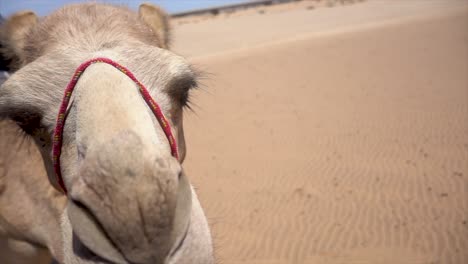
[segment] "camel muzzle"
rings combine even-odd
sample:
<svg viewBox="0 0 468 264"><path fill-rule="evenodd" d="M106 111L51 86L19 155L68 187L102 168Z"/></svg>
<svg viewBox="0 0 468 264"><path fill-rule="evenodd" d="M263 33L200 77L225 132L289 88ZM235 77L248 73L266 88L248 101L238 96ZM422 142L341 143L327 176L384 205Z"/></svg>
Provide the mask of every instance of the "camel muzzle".
<svg viewBox="0 0 468 264"><path fill-rule="evenodd" d="M77 180L71 187L69 194L68 215L74 233L83 244L94 253L103 258L116 263L164 263L183 240L189 225L191 208L191 192L189 183L178 161L172 157L161 158L142 155L144 151L143 143L136 134L130 131L126 131L105 143L88 150L85 158L81 163Z"/></svg>

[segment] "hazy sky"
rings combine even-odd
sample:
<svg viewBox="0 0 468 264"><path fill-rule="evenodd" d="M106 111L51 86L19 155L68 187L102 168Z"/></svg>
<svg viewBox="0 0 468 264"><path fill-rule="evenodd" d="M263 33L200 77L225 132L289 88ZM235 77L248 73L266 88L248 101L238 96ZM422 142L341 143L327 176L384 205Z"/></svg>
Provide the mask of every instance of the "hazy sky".
<svg viewBox="0 0 468 264"><path fill-rule="evenodd" d="M136 10L140 3L145 2L151 2L160 5L170 13L185 11L193 9L201 8L220 5L229 4L240 2L244 2L247 0L145 0L104 0L99 2L111 3L127 5L131 8ZM28 9L35 11L39 16L43 16L60 7L68 3L73 3L86 2L88 1L70 0L0 0L0 13L3 17L8 16L16 11Z"/></svg>

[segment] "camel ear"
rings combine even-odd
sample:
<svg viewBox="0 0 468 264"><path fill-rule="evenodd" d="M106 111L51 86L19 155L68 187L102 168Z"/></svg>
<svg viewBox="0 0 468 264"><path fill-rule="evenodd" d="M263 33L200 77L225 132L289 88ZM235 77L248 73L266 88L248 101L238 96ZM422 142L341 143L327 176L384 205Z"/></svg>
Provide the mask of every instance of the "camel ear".
<svg viewBox="0 0 468 264"><path fill-rule="evenodd" d="M139 15L142 20L151 28L161 42L161 48L168 49L169 47L170 37L169 18L168 14L159 7L149 3L142 3L139 8Z"/></svg>
<svg viewBox="0 0 468 264"><path fill-rule="evenodd" d="M11 61L16 67L20 66L18 64L24 59L24 55L25 39L28 33L38 22L38 18L34 12L30 11L23 11L14 14L10 17L1 25L0 30L0 38L1 48L0 52L4 58Z"/></svg>

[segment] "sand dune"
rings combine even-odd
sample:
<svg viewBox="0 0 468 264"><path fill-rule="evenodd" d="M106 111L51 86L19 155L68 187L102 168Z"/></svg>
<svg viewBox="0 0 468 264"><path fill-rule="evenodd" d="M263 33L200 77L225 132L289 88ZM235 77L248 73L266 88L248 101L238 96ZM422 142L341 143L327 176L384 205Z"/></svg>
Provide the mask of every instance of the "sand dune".
<svg viewBox="0 0 468 264"><path fill-rule="evenodd" d="M400 24L404 22L408 23L422 19L426 20L430 17L435 17L465 9L467 4L465 0L455 0L451 1L435 0L388 1L382 0L367 1L354 4L341 5L334 2L342 2L337 0L319 1L309 1L305 0L291 4L288 8L262 8L262 13L256 13L234 17L221 16L195 23L178 25L174 26L174 42L173 49L185 56L198 57L212 56L216 54L225 55L226 51L241 50L248 50L253 47L302 38L309 38L345 32L367 30L373 27L381 27L386 24ZM333 8L324 8L326 2L332 3ZM318 6L309 10L308 6Z"/></svg>
<svg viewBox="0 0 468 264"><path fill-rule="evenodd" d="M217 255L222 263L468 263L468 93L468 10L466 1L400 1L377 14L368 12L386 1L380 1L322 10L317 16L336 18L333 14L340 14L341 23L335 21L321 31L314 25L288 34L285 29L250 26L238 27L234 25L272 17L238 17L224 23L229 34L223 35L219 29L222 25L208 21L176 28L176 46L179 52L191 56L194 63L208 72L205 89L194 94L195 112L186 114L186 132L189 149L186 168L199 192L212 224L217 244ZM304 21L314 21L314 11L297 10L279 14L292 26ZM368 14L355 25L346 22L359 17L353 14ZM244 46L233 45L230 40L248 43Z"/></svg>

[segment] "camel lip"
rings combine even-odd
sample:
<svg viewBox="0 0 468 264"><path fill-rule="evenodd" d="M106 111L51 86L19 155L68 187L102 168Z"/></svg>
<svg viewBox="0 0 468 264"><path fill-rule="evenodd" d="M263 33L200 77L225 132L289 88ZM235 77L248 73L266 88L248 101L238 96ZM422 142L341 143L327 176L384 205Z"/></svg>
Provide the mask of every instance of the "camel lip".
<svg viewBox="0 0 468 264"><path fill-rule="evenodd" d="M189 231L191 224L190 226L190 221L189 219L186 230L185 231L183 236L174 248L173 248L168 256L169 259L173 257L181 250L183 245L185 241L187 236L188 236Z"/></svg>
<svg viewBox="0 0 468 264"><path fill-rule="evenodd" d="M88 216L92 218L94 223L98 226L100 230L106 238L117 251L116 253L118 258L121 258L119 262L115 262L107 256L100 254L100 252L93 249L93 247L88 247L78 236L74 231L73 235L75 239L79 241L80 247L84 252L82 253L84 258L90 261L94 261L97 263L106 263L113 264L122 263L132 264L120 251L118 247L111 242L107 233L97 220L91 210L84 204L78 199L72 197L71 197L69 202L73 204L84 212L88 214ZM174 257L182 252L184 247L185 242L189 234L191 226L191 219L189 218L186 224L186 227L182 236L176 242L170 251L166 258L166 264L171 262Z"/></svg>
<svg viewBox="0 0 468 264"><path fill-rule="evenodd" d="M96 263L116 263L114 264L123 263L129 263L125 258L125 256L120 252L119 248L114 245L108 234L101 224L97 219L90 208L88 207L78 199L71 198L68 205L69 209L72 205L74 209L72 212L78 211L82 214L86 215L86 219L87 217L92 222L84 223L87 227L92 226L95 228L94 233L98 233L102 234L105 241L106 246L107 250L103 251L100 250L96 251L96 244L89 244L89 240L85 237L80 237L79 232L77 234L76 230L73 230L73 235L76 242L79 242L79 249L83 250L83 256L84 258L92 261L96 261ZM103 252L107 252L106 254L102 254ZM109 252L110 249L113 252ZM76 216L78 214L73 214ZM103 243L101 240L101 245ZM69 217L70 220L70 214Z"/></svg>
<svg viewBox="0 0 468 264"><path fill-rule="evenodd" d="M85 245L76 235L77 234L73 234L73 238L76 244L77 243L79 243L79 247L77 244L74 245L80 248L80 253L74 252L81 255L79 256L87 261L92 261L93 263L106 264L115 264L115 263L101 256Z"/></svg>
<svg viewBox="0 0 468 264"><path fill-rule="evenodd" d="M85 246L87 245L82 244L81 246L82 250L85 250L86 252L84 258L89 261L95 262L96 263L109 264L113 263L108 260L100 256L90 249ZM83 254L82 252L81 254Z"/></svg>

